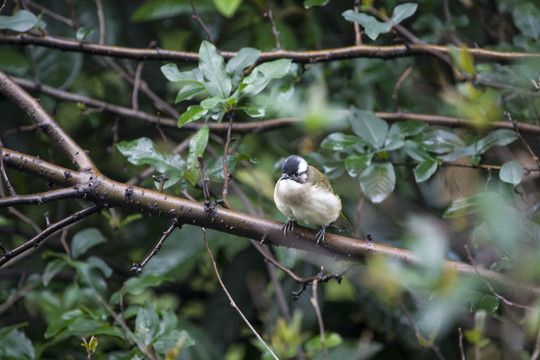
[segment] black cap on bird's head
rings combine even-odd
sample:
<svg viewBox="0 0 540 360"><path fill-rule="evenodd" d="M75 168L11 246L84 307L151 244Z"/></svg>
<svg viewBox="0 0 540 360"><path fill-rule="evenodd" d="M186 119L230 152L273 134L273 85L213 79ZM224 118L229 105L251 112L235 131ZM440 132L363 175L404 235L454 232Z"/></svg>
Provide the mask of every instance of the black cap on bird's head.
<svg viewBox="0 0 540 360"><path fill-rule="evenodd" d="M291 179L298 182L304 182L307 177L308 165L307 161L301 157L297 155L291 155L286 158L283 164L282 169L282 174L281 179Z"/></svg>

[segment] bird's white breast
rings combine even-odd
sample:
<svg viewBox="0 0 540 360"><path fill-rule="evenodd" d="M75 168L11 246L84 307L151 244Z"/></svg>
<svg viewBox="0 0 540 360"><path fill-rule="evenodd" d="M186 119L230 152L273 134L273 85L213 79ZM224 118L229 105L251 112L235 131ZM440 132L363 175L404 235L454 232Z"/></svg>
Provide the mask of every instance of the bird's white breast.
<svg viewBox="0 0 540 360"><path fill-rule="evenodd" d="M301 184L289 179L284 179L279 181L276 185L274 193L274 200L279 210L290 219L303 221L308 224L319 225L328 225L333 222L339 217L341 209L341 199L335 194L319 187L315 187L309 183Z"/></svg>

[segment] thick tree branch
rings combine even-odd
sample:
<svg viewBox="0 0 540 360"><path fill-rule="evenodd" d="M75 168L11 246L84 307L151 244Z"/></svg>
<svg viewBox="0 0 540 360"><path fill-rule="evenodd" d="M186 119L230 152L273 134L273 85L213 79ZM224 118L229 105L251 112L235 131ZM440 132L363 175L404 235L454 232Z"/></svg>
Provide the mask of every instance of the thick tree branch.
<svg viewBox="0 0 540 360"><path fill-rule="evenodd" d="M0 92L10 99L18 106L24 110L49 139L65 153L80 170L91 170L98 174L99 172L84 150L80 148L78 144L65 133L63 129L58 126L46 111L42 108L37 100L31 96L18 85L8 76L4 72L0 71Z"/></svg>
<svg viewBox="0 0 540 360"><path fill-rule="evenodd" d="M0 35L0 44L27 45L31 44L53 48L61 50L81 52L96 55L109 56L139 60L162 60L188 62L198 62L198 53L176 51L160 49L145 49L103 45L94 43L82 42L73 39L51 36L37 36L26 33L12 35ZM361 57L378 58L386 59L410 56L421 56L437 54L449 54L449 47L440 45L420 44L409 44L405 45L382 46L360 45L321 50L299 51L279 50L261 53L258 61L262 62L285 58L301 63L311 63ZM491 50L480 48L469 48L469 53L478 61L513 61L529 57L539 57L540 53L508 52ZM238 54L236 52L222 51L221 55L227 60Z"/></svg>
<svg viewBox="0 0 540 360"><path fill-rule="evenodd" d="M421 260L410 251L381 244L328 233L323 244L319 246L315 246L316 230L297 226L295 232L283 237L282 223L250 215L240 212L216 207L215 211L209 212L203 203L188 200L111 180L103 175L97 176L83 172L72 172L69 182L78 181L77 188L85 194L85 199L101 204L96 206L115 206L133 209L146 214L174 219L186 225L193 225L252 239L262 239L279 246L284 246L354 260L367 256L378 255L391 257L411 265L421 265ZM499 273L475 267L468 264L454 261L445 261L445 267L462 275L474 277L478 275L491 282L493 286L507 292L508 296L525 291L540 296L540 287L535 285L524 285L515 283ZM41 177L49 181L59 180L61 185L66 185L66 179L58 176L62 169L39 159L3 148L4 161L6 165ZM0 260L0 267L11 258L4 255ZM53 177L44 169L56 169ZM27 249L33 247L27 243L23 246ZM50 231L52 226L43 232Z"/></svg>

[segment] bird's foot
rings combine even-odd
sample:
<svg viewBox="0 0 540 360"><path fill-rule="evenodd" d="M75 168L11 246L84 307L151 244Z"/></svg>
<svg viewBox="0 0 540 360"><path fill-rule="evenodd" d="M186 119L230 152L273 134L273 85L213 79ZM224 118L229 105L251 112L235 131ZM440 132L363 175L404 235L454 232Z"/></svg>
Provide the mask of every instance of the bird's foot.
<svg viewBox="0 0 540 360"><path fill-rule="evenodd" d="M325 241L325 232L326 226L322 225L321 225L317 233L316 234L316 246L317 246Z"/></svg>
<svg viewBox="0 0 540 360"><path fill-rule="evenodd" d="M290 219L289 218L285 224L284 224L282 228L284 236L286 236L288 232L293 232L297 223L296 221Z"/></svg>

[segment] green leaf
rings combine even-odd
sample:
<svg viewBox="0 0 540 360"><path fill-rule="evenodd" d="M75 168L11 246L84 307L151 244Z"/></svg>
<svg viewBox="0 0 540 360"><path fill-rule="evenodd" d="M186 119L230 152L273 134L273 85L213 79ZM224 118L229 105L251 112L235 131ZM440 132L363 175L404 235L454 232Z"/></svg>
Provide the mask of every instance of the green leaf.
<svg viewBox="0 0 540 360"><path fill-rule="evenodd" d="M36 359L36 353L32 341L26 337L26 335L21 331L14 327L10 327L6 333L1 334L0 338L0 342L2 345L0 348L0 357L3 359L13 359L22 360L29 359L27 360Z"/></svg>
<svg viewBox="0 0 540 360"><path fill-rule="evenodd" d="M368 198L374 203L380 203L386 199L393 191L395 187L396 180L394 168L392 164L387 162L388 163L374 163L365 170L363 172L359 179L361 187Z"/></svg>
<svg viewBox="0 0 540 360"><path fill-rule="evenodd" d="M72 258L77 259L81 255L85 253L90 248L102 243L106 242L106 240L99 230L95 228L88 228L80 231L74 235L71 244L71 252Z"/></svg>
<svg viewBox="0 0 540 360"><path fill-rule="evenodd" d="M38 47L34 49L37 71L40 75L41 82L56 88L65 89L69 87L76 79L79 75L83 62L83 54L75 52L59 52L54 49Z"/></svg>
<svg viewBox="0 0 540 360"><path fill-rule="evenodd" d="M436 171L438 167L438 164L436 160L425 160L417 165L413 170L415 177L416 182L419 183L428 180Z"/></svg>
<svg viewBox="0 0 540 360"><path fill-rule="evenodd" d="M178 15L192 15L193 11L189 1L169 0L151 0L145 2L135 10L131 16L131 20L136 21L148 21L174 17ZM211 10L213 7L210 1L197 0L196 4L198 13L201 14Z"/></svg>
<svg viewBox="0 0 540 360"><path fill-rule="evenodd" d="M211 180L215 182L223 182L225 178L223 166L223 158L222 156L218 158L211 164L206 168L205 174ZM236 156L232 155L227 155L227 169L229 174L232 174L234 171L238 160L239 160Z"/></svg>
<svg viewBox="0 0 540 360"><path fill-rule="evenodd" d="M241 93L241 98L245 96L252 96L257 94L264 90L272 80L281 78L288 74L292 60L290 59L279 59L277 60L263 63L255 67L249 75L243 79L240 86L242 87Z"/></svg>
<svg viewBox="0 0 540 360"><path fill-rule="evenodd" d="M65 267L66 263L63 259L55 259L49 262L48 262L43 273L42 277L42 281L44 286L47 287L53 277Z"/></svg>
<svg viewBox="0 0 540 360"><path fill-rule="evenodd" d="M3 29L11 30L17 32L25 32L31 29L38 24L39 20L34 14L26 10L20 10L12 16L0 16L0 30Z"/></svg>
<svg viewBox="0 0 540 360"><path fill-rule="evenodd" d="M231 18L236 12L243 0L213 0L214 3L219 12L223 15L228 18Z"/></svg>
<svg viewBox="0 0 540 360"><path fill-rule="evenodd" d="M191 181L192 184L195 184L198 175L200 171L197 167L198 163L198 159L199 155L203 155L207 145L209 136L209 128L206 126L204 126L192 137L189 143L189 151L187 159L187 170L185 174L186 178Z"/></svg>
<svg viewBox="0 0 540 360"><path fill-rule="evenodd" d="M346 20L355 22L361 25L364 29L366 34L370 39L375 40L381 33L385 33L389 32L393 25L389 22L382 22L378 21L375 17L362 13L358 13L351 10L346 11L341 14Z"/></svg>
<svg viewBox="0 0 540 360"><path fill-rule="evenodd" d="M322 343L320 334L319 334L308 340L305 344L306 353L311 355L310 358L318 352L322 350L323 343ZM329 348L340 345L343 341L342 337L337 333L331 332L333 333L325 333L325 345Z"/></svg>
<svg viewBox="0 0 540 360"><path fill-rule="evenodd" d="M233 82L237 82L241 77L243 71L248 67L254 64L257 60L259 58L260 52L259 50L252 48L247 47L239 50L238 54L229 60L227 64L227 71L232 75Z"/></svg>
<svg viewBox="0 0 540 360"><path fill-rule="evenodd" d="M360 171L368 167L371 163L373 157L373 153L363 154L355 154L355 153L348 156L345 160L345 164L347 171L351 177L357 176Z"/></svg>
<svg viewBox="0 0 540 360"><path fill-rule="evenodd" d="M523 176L523 171L524 169L522 164L514 160L512 160L503 164L499 173L499 177L501 181L511 184L515 186L519 185L521 183Z"/></svg>
<svg viewBox="0 0 540 360"><path fill-rule="evenodd" d="M212 97L228 98L232 88L232 84L223 58L217 51L214 45L207 41L203 41L199 50L199 68L205 80L204 86Z"/></svg>
<svg viewBox="0 0 540 360"><path fill-rule="evenodd" d="M538 40L540 33L540 9L531 2L525 1L527 2L521 2L514 7L512 14L515 26L526 36L534 40Z"/></svg>
<svg viewBox="0 0 540 360"><path fill-rule="evenodd" d="M511 143L517 139L515 132L507 129L498 129L485 137L479 140L474 144L474 148L475 154L480 155L484 153L492 147L496 145L501 146L507 145Z"/></svg>
<svg viewBox="0 0 540 360"><path fill-rule="evenodd" d="M409 137L414 136L420 133L426 129L427 125L421 121L415 120L407 120L405 121L399 121L394 123L390 128L389 132L388 137L390 137L397 133L401 134L404 137Z"/></svg>
<svg viewBox="0 0 540 360"><path fill-rule="evenodd" d="M190 100L195 96L199 95L205 92L206 90L202 84L200 83L195 83L191 84L187 84L180 89L175 99L175 103L178 103L185 100Z"/></svg>
<svg viewBox="0 0 540 360"><path fill-rule="evenodd" d="M129 142L125 141L121 142L116 145L118 149L127 159L131 163L135 165L149 165L155 168L159 173L166 173L169 175L169 179L165 184L166 188L175 184L182 179L185 163L181 156L177 154L163 152L156 148L151 139L144 137Z"/></svg>
<svg viewBox="0 0 540 360"><path fill-rule="evenodd" d="M152 273L148 273L143 276L132 277L127 280L126 285L125 292L126 294L139 295L148 288L159 286L164 282L175 280L173 278L164 276L159 274Z"/></svg>
<svg viewBox="0 0 540 360"><path fill-rule="evenodd" d="M352 106L350 108L350 115L349 119L354 133L368 142L376 149L381 149L383 146L388 133L388 124L377 116L371 111L360 110Z"/></svg>
<svg viewBox="0 0 540 360"><path fill-rule="evenodd" d="M320 146L325 149L331 149L334 151L344 151L357 144L362 143L362 142L357 136L344 134L344 133L337 132L329 135L323 140Z"/></svg>
<svg viewBox="0 0 540 360"><path fill-rule="evenodd" d="M436 129L421 135L421 146L430 152L438 154L442 154L447 153L454 150L458 148L464 147L464 143L459 137L452 133L444 130Z"/></svg>
<svg viewBox="0 0 540 360"><path fill-rule="evenodd" d="M199 105L192 105L187 108L187 109L180 117L178 121L178 127L181 127L186 124L190 122L195 121L201 118L207 114L208 110Z"/></svg>
<svg viewBox="0 0 540 360"><path fill-rule="evenodd" d="M470 76L474 76L475 74L474 59L465 45L458 49L458 48L450 44L449 49L449 53L454 63L459 69Z"/></svg>
<svg viewBox="0 0 540 360"><path fill-rule="evenodd" d="M474 312L485 311L487 315L495 313L499 309L500 301L494 296L490 295L481 293L473 290L471 294L468 299L471 303L471 310Z"/></svg>
<svg viewBox="0 0 540 360"><path fill-rule="evenodd" d="M245 105L237 107L236 109L242 111L252 118L260 118L265 117L266 113L265 109L253 104L245 104Z"/></svg>
<svg viewBox="0 0 540 360"><path fill-rule="evenodd" d="M143 343L147 347L153 343L158 332L159 326L159 318L157 313L151 303L147 300L143 306L139 308L135 322L135 334Z"/></svg>
<svg viewBox="0 0 540 360"><path fill-rule="evenodd" d="M416 142L411 140L406 140L403 148L406 154L414 160L422 162L422 161L429 160L434 160L436 159Z"/></svg>
<svg viewBox="0 0 540 360"><path fill-rule="evenodd" d="M200 106L204 109L209 110L217 108L220 110L225 111L226 107L227 99L225 99L218 97L210 97L212 98L203 99L205 100L201 101ZM222 105L223 106L218 106L218 105Z"/></svg>
<svg viewBox="0 0 540 360"><path fill-rule="evenodd" d="M314 6L324 6L328 4L329 0L304 0L304 7L307 9Z"/></svg>
<svg viewBox="0 0 540 360"><path fill-rule="evenodd" d="M394 23L398 24L402 22L404 20L412 16L413 16L417 9L418 5L419 4L413 3L406 3L398 5L394 8L393 13L391 19Z"/></svg>
<svg viewBox="0 0 540 360"><path fill-rule="evenodd" d="M76 32L76 37L77 41L81 42L82 41L93 32L93 30L85 27L80 27Z"/></svg>
<svg viewBox="0 0 540 360"><path fill-rule="evenodd" d="M179 82L181 81L186 82L190 82L202 85L200 82L201 78L198 78L197 73L195 70L181 72L178 68L176 64L172 63L168 63L160 67L160 69L163 74L167 79L172 82Z"/></svg>

